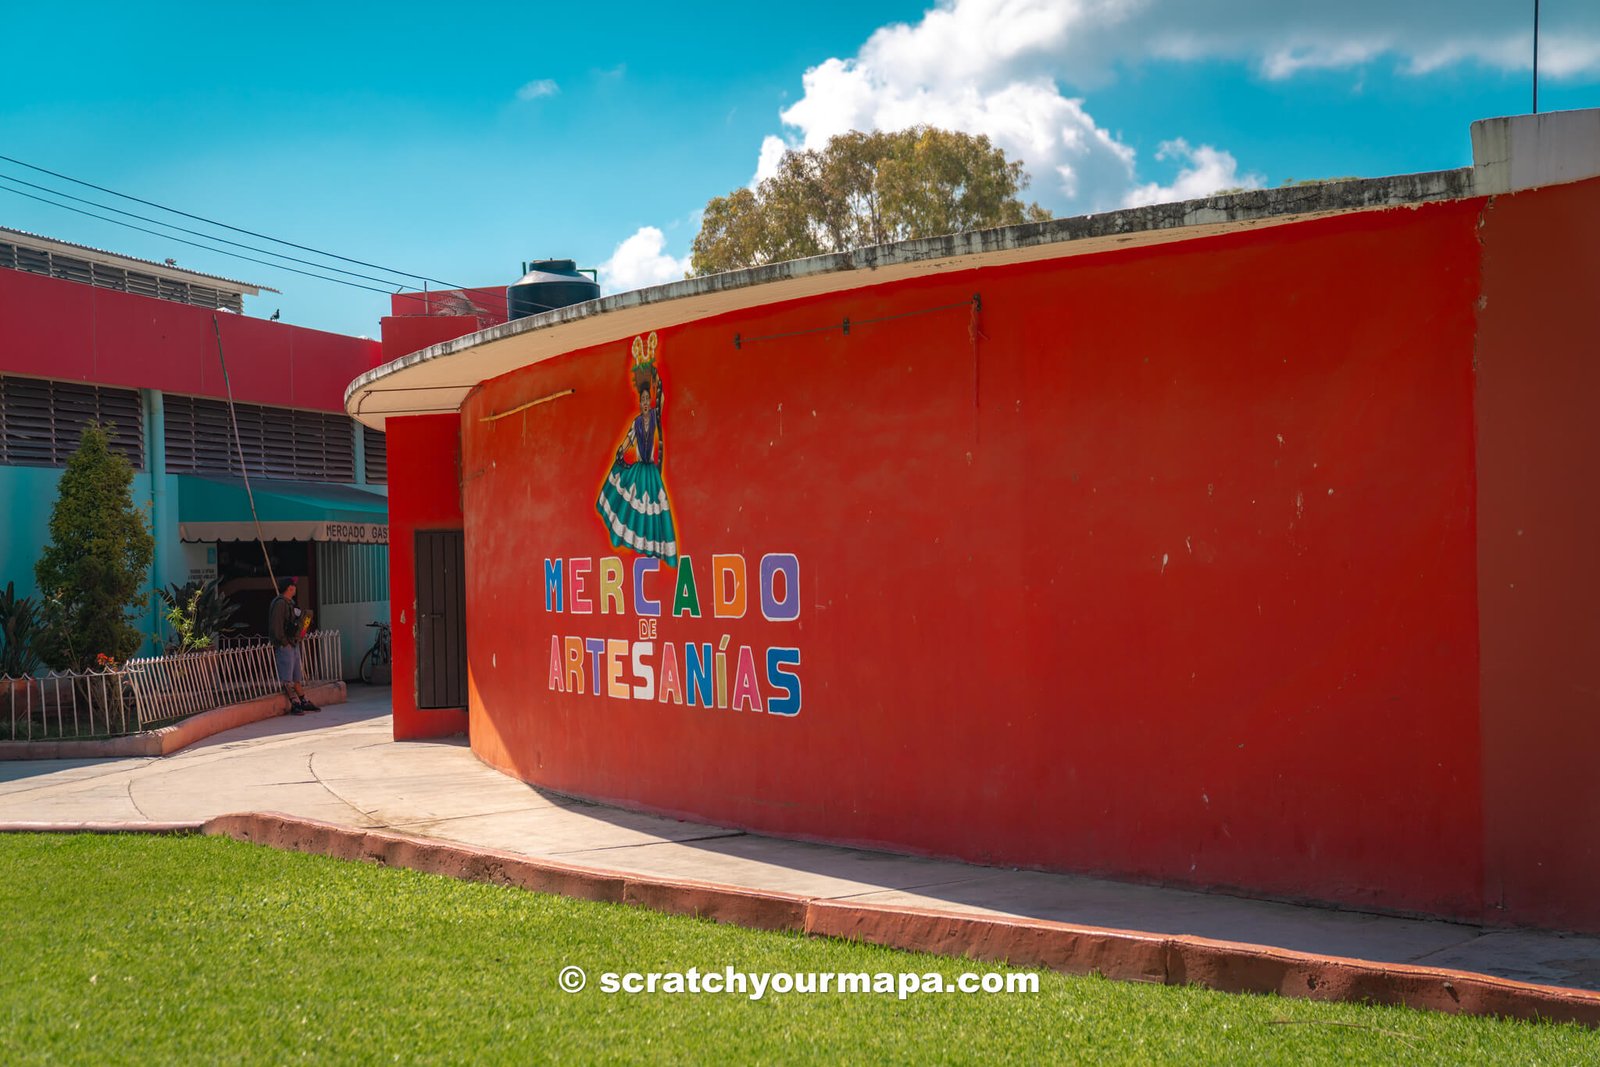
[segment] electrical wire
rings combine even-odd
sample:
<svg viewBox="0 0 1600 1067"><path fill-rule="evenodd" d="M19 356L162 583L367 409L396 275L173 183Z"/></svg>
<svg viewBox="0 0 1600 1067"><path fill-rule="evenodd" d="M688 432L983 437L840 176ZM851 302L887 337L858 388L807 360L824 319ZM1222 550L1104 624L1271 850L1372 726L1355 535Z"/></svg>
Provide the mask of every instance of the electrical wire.
<svg viewBox="0 0 1600 1067"><path fill-rule="evenodd" d="M276 263L242 255L157 231L60 203L0 184L0 190L103 221L216 253L309 277L362 289L386 295L392 295L392 290L382 289L343 279L321 275Z"/></svg>
<svg viewBox="0 0 1600 1067"><path fill-rule="evenodd" d="M270 256L365 280L378 282L393 288L411 288L407 284L390 278L376 277L261 248L163 221L93 201L11 176L0 174L0 180L21 185L62 198L173 230Z"/></svg>
<svg viewBox="0 0 1600 1067"><path fill-rule="evenodd" d="M463 287L435 278L359 260L263 234L127 194L1 154L1 160L106 193L198 221L254 237L358 265L386 271L390 273L455 288Z"/></svg>
<svg viewBox="0 0 1600 1067"><path fill-rule="evenodd" d="M392 274L442 286L448 289L471 290L475 288L419 274L361 260L264 234L185 211L125 193L5 155L0 155L0 160L105 193L210 225L218 226L231 231L315 254L321 256L360 266L368 267ZM225 255L233 255L222 250L207 249ZM425 291L416 286L407 287L419 292ZM499 298L502 304L506 304L506 298L501 294ZM17 190L9 190L18 195L26 195ZM329 266L324 269L336 270L340 269ZM322 278L322 280L337 281L337 279ZM239 256L235 258L248 259L249 257ZM54 206L65 207L65 205L55 204ZM291 270L292 268L284 267L280 269ZM275 264L264 264L270 266L278 266ZM163 233L156 236L168 236ZM355 285L346 281L345 284ZM103 220L115 222L118 220ZM177 238L170 238L174 240L182 240ZM256 259L251 262L261 262ZM363 288L370 288L363 286L357 286ZM311 277L323 277L315 275Z"/></svg>

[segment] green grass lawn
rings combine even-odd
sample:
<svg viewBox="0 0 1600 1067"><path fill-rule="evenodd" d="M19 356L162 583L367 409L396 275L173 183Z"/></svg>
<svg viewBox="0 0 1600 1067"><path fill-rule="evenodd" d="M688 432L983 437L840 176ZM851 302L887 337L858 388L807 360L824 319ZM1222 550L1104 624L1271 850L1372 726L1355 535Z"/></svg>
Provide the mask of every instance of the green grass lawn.
<svg viewBox="0 0 1600 1067"><path fill-rule="evenodd" d="M0 835L0 1063L423 1062L493 1063L650 1061L733 1063L755 1062L1300 1063L1574 1064L1600 1062L1600 1034L1576 1028L1131 984L1038 972L1039 992L985 995L776 994L607 994L599 990L601 972L715 970L814 972L1004 972L1006 968L851 943L751 931L621 906L597 904L199 837ZM589 971L589 987L574 995L558 989L557 974L573 963Z"/></svg>

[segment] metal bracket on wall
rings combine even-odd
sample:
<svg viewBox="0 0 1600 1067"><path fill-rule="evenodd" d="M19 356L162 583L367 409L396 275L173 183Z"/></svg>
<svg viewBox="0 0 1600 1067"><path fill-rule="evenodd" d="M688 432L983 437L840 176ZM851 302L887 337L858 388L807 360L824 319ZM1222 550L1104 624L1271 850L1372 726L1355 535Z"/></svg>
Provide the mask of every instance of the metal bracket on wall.
<svg viewBox="0 0 1600 1067"><path fill-rule="evenodd" d="M479 423L493 422L521 412L533 407L570 395L574 394L575 389L569 387L568 389L543 396L502 412L480 417Z"/></svg>

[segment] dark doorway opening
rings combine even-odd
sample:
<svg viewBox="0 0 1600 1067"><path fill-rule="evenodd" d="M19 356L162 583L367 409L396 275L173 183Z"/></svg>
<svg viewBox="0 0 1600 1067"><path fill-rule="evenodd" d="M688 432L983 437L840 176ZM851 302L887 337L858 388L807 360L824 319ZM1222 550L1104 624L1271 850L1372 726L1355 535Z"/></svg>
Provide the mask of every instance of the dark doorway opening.
<svg viewBox="0 0 1600 1067"><path fill-rule="evenodd" d="M417 695L419 709L444 709L467 707L466 674L464 534L462 530L416 531L415 536Z"/></svg>
<svg viewBox="0 0 1600 1067"><path fill-rule="evenodd" d="M223 542L218 545L217 562L219 588L241 607L238 618L249 636L266 636L269 607L276 594L263 557L261 545L255 542ZM266 547L272 562L272 572L280 586L291 577L298 581L297 604L314 611L318 605L316 594L315 556L310 541L267 541Z"/></svg>

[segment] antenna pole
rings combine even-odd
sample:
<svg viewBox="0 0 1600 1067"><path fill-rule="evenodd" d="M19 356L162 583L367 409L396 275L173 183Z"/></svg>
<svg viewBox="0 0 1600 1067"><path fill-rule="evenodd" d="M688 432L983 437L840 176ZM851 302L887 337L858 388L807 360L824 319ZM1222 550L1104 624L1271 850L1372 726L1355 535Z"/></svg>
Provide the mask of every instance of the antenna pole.
<svg viewBox="0 0 1600 1067"><path fill-rule="evenodd" d="M1538 52L1540 0L1534 0L1533 58L1532 114L1538 114Z"/></svg>

